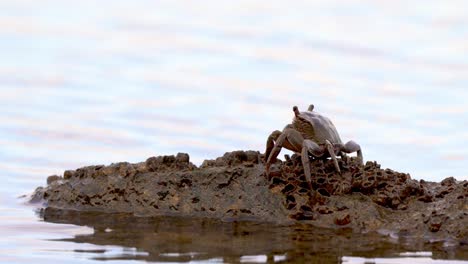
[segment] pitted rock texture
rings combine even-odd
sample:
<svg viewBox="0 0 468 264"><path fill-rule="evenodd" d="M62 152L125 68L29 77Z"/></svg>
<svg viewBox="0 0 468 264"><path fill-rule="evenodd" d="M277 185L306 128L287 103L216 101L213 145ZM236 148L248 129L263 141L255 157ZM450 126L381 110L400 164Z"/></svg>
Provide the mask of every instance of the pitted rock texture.
<svg viewBox="0 0 468 264"><path fill-rule="evenodd" d="M118 212L127 212L142 216L166 215L219 218L226 220L236 220L283 221L287 220L287 211L281 204L281 195L272 194L267 187L268 183L265 178L261 176L262 171L259 167L259 152L249 151L237 151L225 155L210 166L198 168L189 161L189 155L181 152L175 156L166 156L150 157L144 162L133 164L125 162L118 163L107 166L90 166L73 170L67 170L62 178L55 175L48 177L49 186L44 189L38 189L39 197L45 199L48 207L89 211Z"/></svg>
<svg viewBox="0 0 468 264"><path fill-rule="evenodd" d="M407 204L410 198L416 198L419 200L429 202L435 200L435 195L429 191L429 189L424 187L424 181L420 182L411 179L409 174L396 172L389 169L382 170L377 162L368 162L363 166L359 164L351 157L346 164L340 160L340 166L342 170L342 175L337 173L332 163L327 160L314 160L312 167L312 187L316 193L310 193L308 184L305 178L301 161L300 156L294 154L292 158L286 157L287 161L281 164L280 168L272 172L270 176L271 180L270 188L279 189L286 197L287 208L290 210L300 207L318 204L323 204L328 198L326 197L349 195L353 193L360 193L368 197L375 203L387 208L403 210L407 208ZM304 201L298 205L297 200ZM446 190L454 191L453 187ZM453 179L452 184L455 184L455 180Z"/></svg>
<svg viewBox="0 0 468 264"><path fill-rule="evenodd" d="M233 151L213 160L206 160L199 168L190 162L188 154L180 153L175 156L150 157L144 162L133 164L125 162L108 165L90 166L64 172L63 176L52 175L47 178L48 187L39 187L34 194L31 201L45 201L46 207L84 211L121 212L133 213L138 216L153 216L158 215L219 218L228 221L247 220L286 223L308 223L319 227L336 228L350 228L357 232L377 231L383 234L399 234L423 237L425 241L451 240L461 244L468 243L468 182L448 178L440 183L412 180L409 174L383 169L375 162L368 162L364 165L358 164L354 158L339 160L342 174L338 174L330 160L311 160L312 190L306 181L300 157L296 155L286 156L284 162L278 160L272 167L269 178L264 175L263 155L256 151Z"/></svg>
<svg viewBox="0 0 468 264"><path fill-rule="evenodd" d="M270 175L270 183L269 187L273 193L283 194L283 205L288 209L290 218L300 220L306 220L314 225L322 227L348 227L361 232L377 231L387 234L393 234L397 233L411 235L420 236L431 241L444 240L451 240L468 242L468 181L459 182L452 177L447 178L440 183L412 180L409 174L397 172L390 169L381 169L379 164L375 162L368 162L364 165L358 164L354 158L349 159L346 163L340 159L341 175L337 173L331 160L312 160L311 165L312 187L314 191L310 192L304 175L300 155L294 155L290 157L285 155L286 161L276 163Z"/></svg>

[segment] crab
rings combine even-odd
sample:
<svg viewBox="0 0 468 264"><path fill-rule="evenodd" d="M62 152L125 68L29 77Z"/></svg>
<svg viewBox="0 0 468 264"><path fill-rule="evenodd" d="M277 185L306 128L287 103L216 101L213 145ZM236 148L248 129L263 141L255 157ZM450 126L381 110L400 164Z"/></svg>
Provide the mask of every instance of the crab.
<svg viewBox="0 0 468 264"><path fill-rule="evenodd" d="M349 141L344 145L335 127L330 119L314 111L314 106L312 103L307 110L301 113L296 105L293 109L295 116L292 123L287 125L282 131L276 130L271 133L267 140L265 155L266 164L265 167L266 174L269 178L269 171L271 164L275 162L278 155L283 147L297 153L300 153L306 179L311 187L310 156L317 158L326 158L331 157L337 172L342 174L337 159L337 154L343 159L347 159L346 153L350 153L357 152L357 156L360 162L363 163L363 158L360 145L353 141Z"/></svg>

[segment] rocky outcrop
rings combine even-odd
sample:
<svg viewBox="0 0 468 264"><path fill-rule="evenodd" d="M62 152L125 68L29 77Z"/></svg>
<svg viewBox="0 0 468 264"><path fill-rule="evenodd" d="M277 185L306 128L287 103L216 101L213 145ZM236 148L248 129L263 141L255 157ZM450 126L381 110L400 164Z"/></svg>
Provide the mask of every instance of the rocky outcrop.
<svg viewBox="0 0 468 264"><path fill-rule="evenodd" d="M312 191L308 188L299 156L294 155L274 164L269 177L265 176L261 153L254 151L235 151L213 160L206 160L199 168L191 163L187 154L180 153L175 156L151 157L144 162L133 164L125 162L102 166L92 166L66 171L63 176L50 176L47 180L48 186L35 191L31 201L43 201L48 208L106 212L125 212L140 216L173 216L215 218L231 221L251 220L284 223L309 223L317 227L336 228L349 228L356 232L378 232L389 235L396 234L421 237L425 240L442 240L462 244L468 243L468 182L448 178L440 183L412 180L409 174L381 168L376 162L368 162L364 165L358 164L353 158L339 162L343 173L338 175L330 160L311 160Z"/></svg>
<svg viewBox="0 0 468 264"><path fill-rule="evenodd" d="M144 162L133 164L125 162L113 164L106 166L91 166L78 169L65 171L63 177L51 176L47 180L49 184L46 188L39 188L35 196L39 199L45 199L48 207L86 211L119 212L128 212L140 216L152 216L159 215L218 218L226 220L249 220L283 222L288 220L288 211L282 204L282 195L273 193L269 190L267 180L261 176L262 171L258 152L250 151L240 151L227 154L223 157L213 161L207 161L199 169L191 163L187 154L180 153L175 156L162 156L149 158Z"/></svg>

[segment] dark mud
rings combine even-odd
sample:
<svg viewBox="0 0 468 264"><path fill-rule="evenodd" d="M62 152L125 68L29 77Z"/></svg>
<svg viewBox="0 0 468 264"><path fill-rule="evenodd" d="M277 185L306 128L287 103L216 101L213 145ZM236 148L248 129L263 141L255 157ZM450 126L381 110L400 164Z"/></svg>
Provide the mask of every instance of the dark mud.
<svg viewBox="0 0 468 264"><path fill-rule="evenodd" d="M311 162L313 193L307 187L300 158L295 155L283 162L279 161L272 166L270 178L264 176L264 167L260 153L253 151L235 151L213 160L207 160L199 168L191 163L187 154L153 157L141 163L133 164L124 162L108 165L92 166L66 171L63 176L51 176L47 179L48 187L39 187L34 194L31 201L43 201L47 210L62 209L86 212L125 213L137 216L176 216L196 218L214 218L226 221L240 221L271 222L282 225L303 225L351 232L355 234L378 234L393 237L404 237L426 243L442 243L446 246L466 248L468 241L468 182L448 178L439 183L412 180L409 174L381 168L376 162L368 162L363 166L350 159L346 162L340 161L342 175L337 174L330 160L315 160Z"/></svg>

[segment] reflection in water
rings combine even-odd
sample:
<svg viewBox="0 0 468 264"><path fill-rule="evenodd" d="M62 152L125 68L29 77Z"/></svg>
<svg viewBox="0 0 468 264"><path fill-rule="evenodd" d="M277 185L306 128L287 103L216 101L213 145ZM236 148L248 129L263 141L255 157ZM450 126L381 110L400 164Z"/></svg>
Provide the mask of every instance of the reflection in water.
<svg viewBox="0 0 468 264"><path fill-rule="evenodd" d="M468 259L468 251L462 248L456 249L445 248L441 243L425 244L406 238L387 237L376 234L356 235L345 229L339 230L320 229L298 224L293 226L273 226L269 224L249 222L236 222L228 223L210 219L189 219L169 217L160 217L140 218L125 214L108 214L92 212L80 212L47 208L38 213L47 222L88 226L94 228L94 233L56 240L78 243L73 246L78 247L79 243L89 243L104 247L108 245L123 247L121 252L110 252L104 249L88 250L74 250L78 252L89 254L90 258L97 260L136 260L166 262L189 262L220 261L234 263L266 262L270 263L287 261L314 263L341 263L345 259L355 263L364 258L393 258L400 263L411 258L423 257L429 260L431 256L435 259Z"/></svg>

